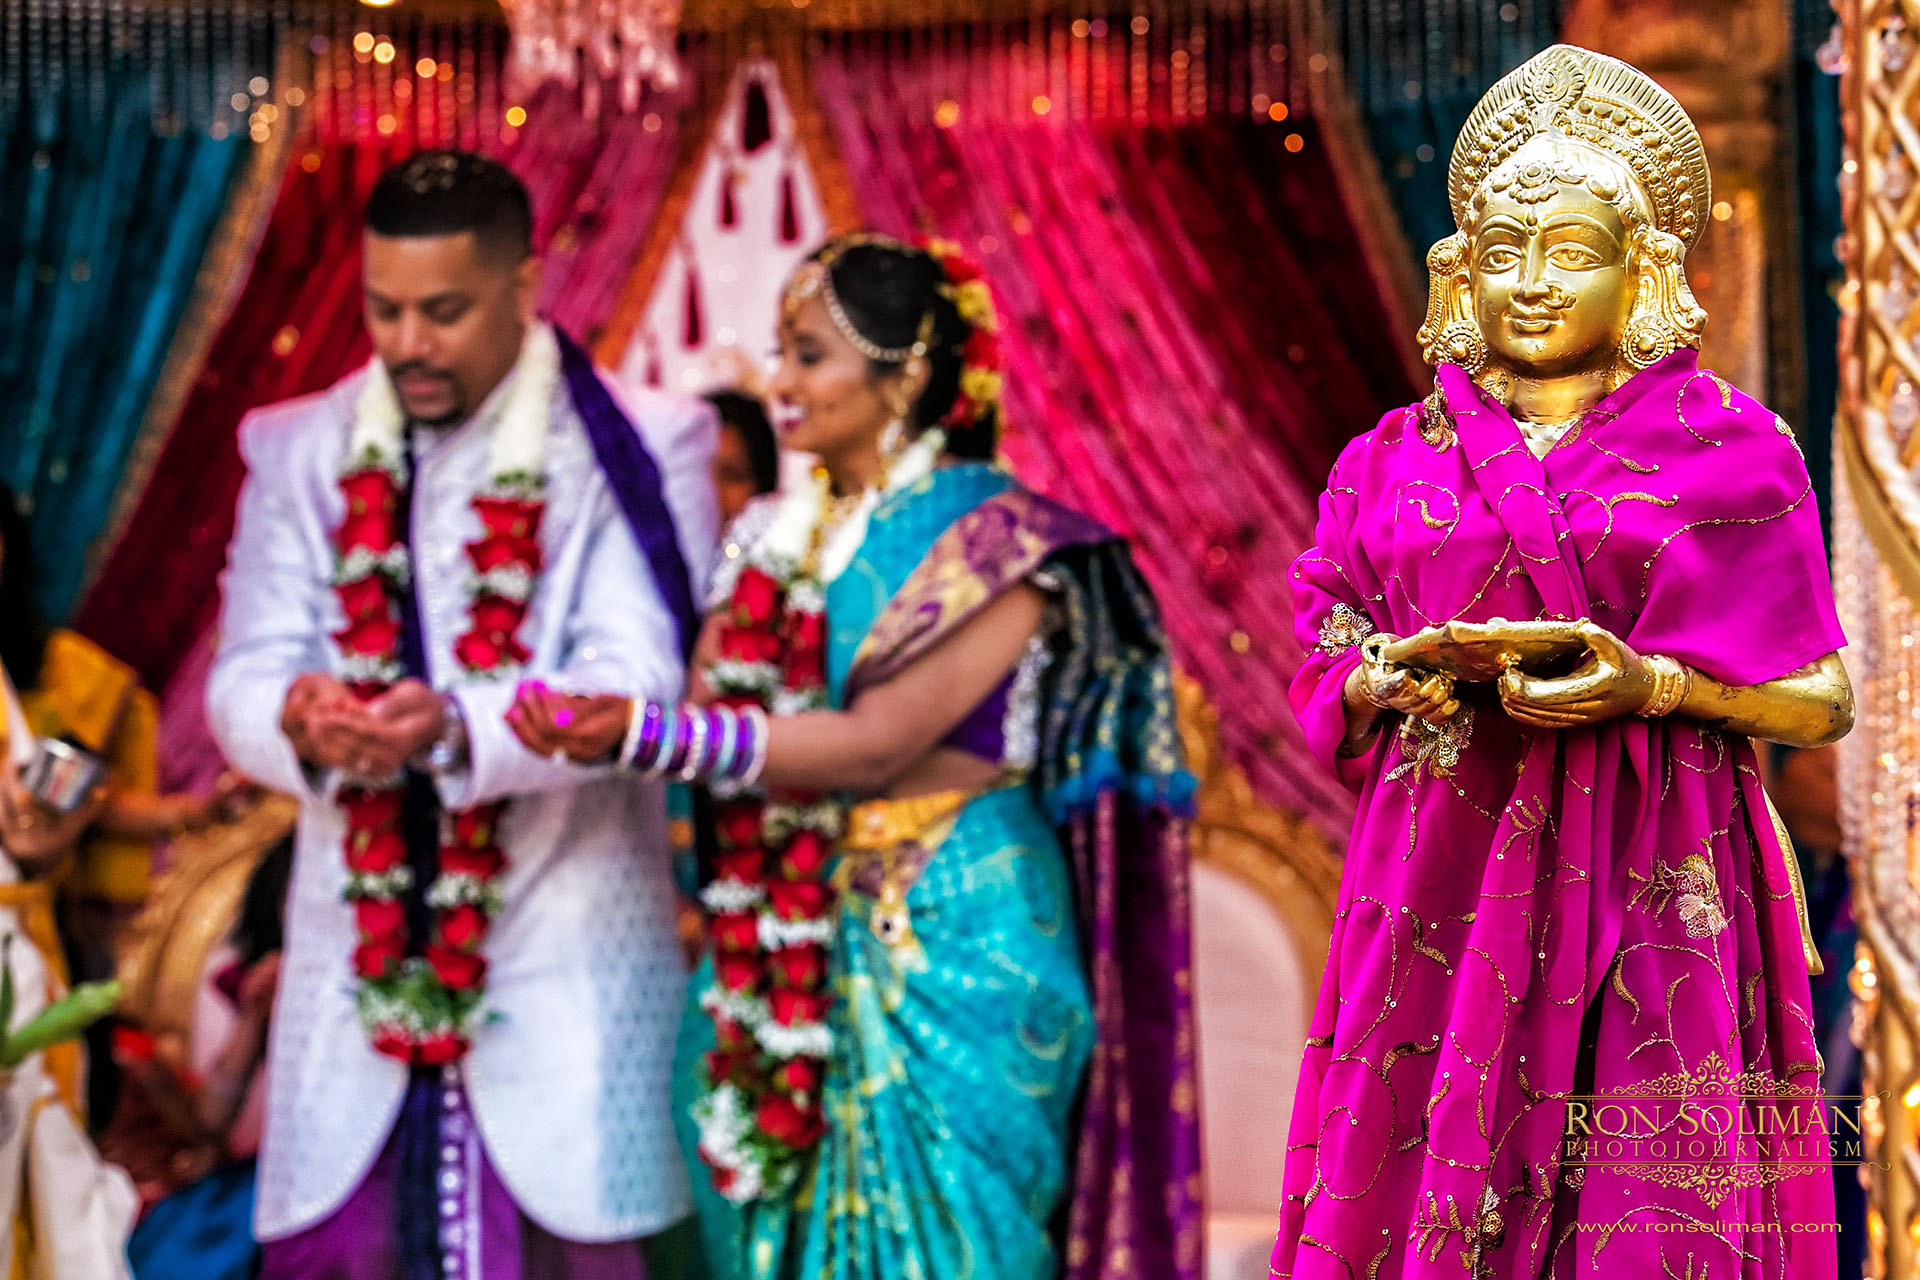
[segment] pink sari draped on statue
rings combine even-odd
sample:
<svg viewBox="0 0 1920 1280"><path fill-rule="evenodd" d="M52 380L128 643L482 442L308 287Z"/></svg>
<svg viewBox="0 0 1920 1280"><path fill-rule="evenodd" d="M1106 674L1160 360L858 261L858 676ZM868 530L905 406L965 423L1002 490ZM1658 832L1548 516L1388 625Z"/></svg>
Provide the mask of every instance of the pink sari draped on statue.
<svg viewBox="0 0 1920 1280"><path fill-rule="evenodd" d="M1642 653L1665 653L1732 685L1763 683L1820 659L1843 645L1805 463L1784 423L1679 351L1639 374L1584 417L1542 460L1529 451L1508 412L1451 365L1437 373L1448 413L1396 410L1342 453L1322 500L1315 546L1293 568L1298 636L1311 653L1291 692L1310 745L1361 793L1330 951L1294 1109L1274 1276L1291 1280L1615 1276L1717 1280L1830 1280L1836 1267L1826 1150L1813 1139L1730 1137L1720 1159L1688 1144L1705 1130L1807 1127L1823 1116L1797 905L1749 741L1680 719L1627 719L1569 732L1533 731L1505 717L1488 686L1463 687L1465 711L1446 733L1389 724L1368 755L1340 760L1342 689L1367 626L1402 635L1448 620L1592 618ZM1562 1140L1573 1100L1623 1103L1591 1136L1639 1137L1639 1148L1570 1147Z"/></svg>

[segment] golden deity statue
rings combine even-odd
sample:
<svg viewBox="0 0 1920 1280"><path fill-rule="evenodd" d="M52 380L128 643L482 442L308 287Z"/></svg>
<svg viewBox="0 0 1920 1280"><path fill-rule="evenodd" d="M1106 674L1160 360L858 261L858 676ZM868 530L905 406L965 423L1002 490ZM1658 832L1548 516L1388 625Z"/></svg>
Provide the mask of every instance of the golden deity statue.
<svg viewBox="0 0 1920 1280"><path fill-rule="evenodd" d="M1617 59L1562 44L1537 56L1496 84L1475 108L1457 140L1448 176L1457 230L1429 250L1430 291L1427 316L1418 336L1428 363L1457 365L1509 410L1530 450L1541 456L1570 434L1601 401L1680 348L1697 349L1708 318L1687 285L1684 260L1709 223L1710 177L1704 146L1683 108L1651 79ZM1558 728L1595 722L1654 705L1727 730L1805 747L1834 741L1852 725L1851 691L1837 653L1762 685L1730 686L1671 658L1638 655L1607 629L1588 619L1575 624L1531 623L1473 635L1478 657L1504 668L1500 688L1507 713L1523 723ZM1395 660L1369 662L1354 679L1354 707L1362 716L1384 696L1398 708L1444 721L1453 713L1453 679L1474 674L1475 655L1458 651L1465 631L1456 626L1373 646ZM1588 658L1574 675L1548 681L1529 672L1530 659L1579 650ZM1436 386L1423 429L1439 439L1450 435L1446 405Z"/></svg>
<svg viewBox="0 0 1920 1280"><path fill-rule="evenodd" d="M1685 257L1708 226L1709 174L1699 134L1672 96L1622 61L1557 45L1495 84L1471 116L1455 147L1449 181L1457 230L1430 251L1431 299L1422 337L1435 388L1346 444L1332 470L1311 545L1290 571L1295 632L1308 652L1289 691L1305 745L1358 792L1329 957L1296 1088L1273 1277L1295 1280L1392 1275L1414 1280L1761 1274L1832 1280L1833 1195L1825 1167L1774 1144L1708 1152L1601 1152L1586 1125L1591 1098L1711 1097L1735 1116L1762 1095L1802 1134L1820 1122L1819 1058L1807 976L1819 968L1792 850L1765 794L1756 738L1814 747L1847 733L1853 713L1815 493L1793 432L1774 413L1697 362L1706 316L1687 287ZM1751 1177L1729 1195L1726 1169Z"/></svg>

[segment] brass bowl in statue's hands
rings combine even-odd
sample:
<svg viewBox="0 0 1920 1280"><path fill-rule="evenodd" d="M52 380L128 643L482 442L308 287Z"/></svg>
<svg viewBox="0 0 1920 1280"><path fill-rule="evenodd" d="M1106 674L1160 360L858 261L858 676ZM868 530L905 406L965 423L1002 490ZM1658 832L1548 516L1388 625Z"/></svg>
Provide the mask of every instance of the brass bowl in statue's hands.
<svg viewBox="0 0 1920 1280"><path fill-rule="evenodd" d="M1450 622L1381 645L1378 656L1385 661L1446 674L1461 682L1496 681L1503 672L1513 667L1535 677L1569 674L1589 648L1576 622L1512 621L1494 619L1484 623Z"/></svg>

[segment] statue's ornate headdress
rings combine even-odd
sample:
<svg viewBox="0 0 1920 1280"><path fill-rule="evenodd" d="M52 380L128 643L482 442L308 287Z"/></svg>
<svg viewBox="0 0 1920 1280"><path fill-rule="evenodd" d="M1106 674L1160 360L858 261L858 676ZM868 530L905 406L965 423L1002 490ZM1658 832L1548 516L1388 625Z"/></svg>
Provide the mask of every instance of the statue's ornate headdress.
<svg viewBox="0 0 1920 1280"><path fill-rule="evenodd" d="M1648 77L1617 59L1568 45L1555 45L1498 81L1476 106L1456 141L1449 172L1450 199L1458 231L1434 244L1427 254L1430 284L1427 318L1417 336L1428 363L1457 363L1487 386L1499 387L1506 374L1488 365L1489 353L1471 305L1469 236L1488 194L1499 191L1526 205L1550 199L1561 183L1576 183L1617 208L1629 225L1639 277L1614 376L1622 380L1683 346L1697 349L1707 319L1684 280L1684 257L1704 231L1710 207L1710 179L1706 153L1695 126L1675 99ZM1533 140L1558 138L1585 145L1605 159L1580 158L1548 144L1528 149Z"/></svg>
<svg viewBox="0 0 1920 1280"><path fill-rule="evenodd" d="M1674 235L1690 250L1704 229L1710 206L1710 179L1706 153L1695 126L1676 100L1646 75L1616 59L1573 46L1555 45L1534 57L1499 81L1476 106L1456 141L1449 172L1449 194L1457 225L1468 227L1476 195L1496 169L1535 136L1556 131L1616 157L1630 169L1651 203L1657 229Z"/></svg>

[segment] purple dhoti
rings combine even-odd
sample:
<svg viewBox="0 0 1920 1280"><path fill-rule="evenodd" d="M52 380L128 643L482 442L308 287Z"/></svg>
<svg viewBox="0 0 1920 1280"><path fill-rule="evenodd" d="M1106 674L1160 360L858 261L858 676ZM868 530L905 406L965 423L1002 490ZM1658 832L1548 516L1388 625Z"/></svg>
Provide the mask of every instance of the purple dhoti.
<svg viewBox="0 0 1920 1280"><path fill-rule="evenodd" d="M440 1148L436 1190L437 1233L447 1280L646 1280L639 1240L585 1243L558 1238L525 1216L492 1165L458 1087L440 1092L444 1112L439 1123ZM316 1225L288 1237L264 1243L260 1280L398 1280L404 1274L399 1225L401 1196L401 1138L396 1131L358 1187L340 1208Z"/></svg>

